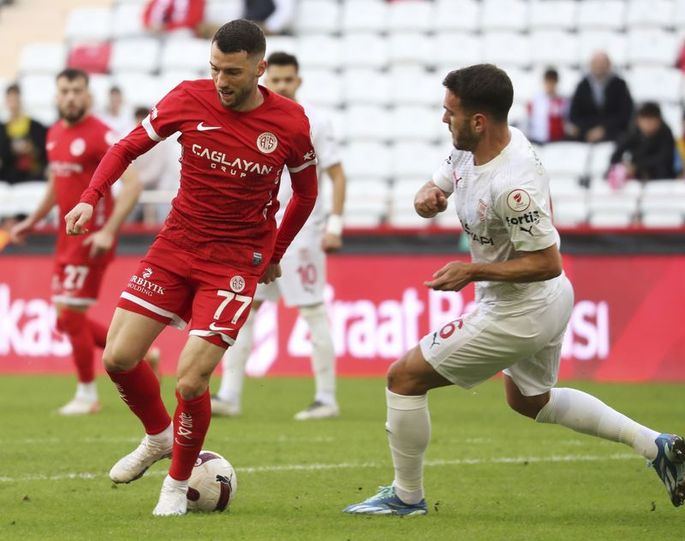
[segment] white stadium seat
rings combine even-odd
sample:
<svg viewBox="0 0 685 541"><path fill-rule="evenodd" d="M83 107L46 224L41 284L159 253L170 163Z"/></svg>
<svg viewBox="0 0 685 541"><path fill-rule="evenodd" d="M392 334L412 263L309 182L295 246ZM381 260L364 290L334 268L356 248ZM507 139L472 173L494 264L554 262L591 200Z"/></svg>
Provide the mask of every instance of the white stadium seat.
<svg viewBox="0 0 685 541"><path fill-rule="evenodd" d="M509 112L508 118L509 124L519 128L520 129L525 132L526 125L528 116L527 107L523 103L519 102L514 102Z"/></svg>
<svg viewBox="0 0 685 541"><path fill-rule="evenodd" d="M589 225L594 228L625 228L631 225L635 220L634 213L628 212L622 209L615 209L609 210L603 209L595 212L591 207L591 214L589 220Z"/></svg>
<svg viewBox="0 0 685 541"><path fill-rule="evenodd" d="M552 179L550 183L550 194L552 199L553 217L555 224L564 227L572 227L583 224L587 221L589 213L588 196L588 190L580 186L576 179L561 178L557 179Z"/></svg>
<svg viewBox="0 0 685 541"><path fill-rule="evenodd" d="M481 2L474 0L463 0L456 2L453 0L435 0L435 7L433 23L436 31L453 31L457 30L462 31L473 32L480 28L480 14Z"/></svg>
<svg viewBox="0 0 685 541"><path fill-rule="evenodd" d="M577 8L578 3L573 0L532 0L530 4L529 26L533 30L539 29L541 30L556 29L573 30L575 27Z"/></svg>
<svg viewBox="0 0 685 541"><path fill-rule="evenodd" d="M590 148L589 144L577 142L557 142L548 144L541 148L541 161L552 179L556 176L578 178L586 174L588 167Z"/></svg>
<svg viewBox="0 0 685 541"><path fill-rule="evenodd" d="M633 30L628 33L628 55L627 59L630 64L673 66L678 50L678 48L681 44L678 40L675 32L668 32L661 30L649 29L647 30Z"/></svg>
<svg viewBox="0 0 685 541"><path fill-rule="evenodd" d="M673 133L675 138L680 138L683 134L683 113L681 105L676 103L662 103L661 105L662 117Z"/></svg>
<svg viewBox="0 0 685 541"><path fill-rule="evenodd" d="M435 36L434 47L435 62L444 69L446 66L448 71L473 64L481 62L483 57L482 39L478 36L470 33L449 31L444 31L439 33Z"/></svg>
<svg viewBox="0 0 685 541"><path fill-rule="evenodd" d="M346 134L345 138L353 141L370 140L374 140L378 141L389 140L392 136L390 132L390 116L387 110L380 107L357 105L353 105L347 108L344 118L344 127Z"/></svg>
<svg viewBox="0 0 685 541"><path fill-rule="evenodd" d="M358 105L388 105L390 102L390 77L380 71L368 68L351 68L344 71L343 76L343 95L346 102Z"/></svg>
<svg viewBox="0 0 685 541"><path fill-rule="evenodd" d="M681 94L681 86L682 74L678 69L672 68L646 67L638 67L632 69L627 75L630 90L634 100L640 102L650 100L666 102L675 102L679 101Z"/></svg>
<svg viewBox="0 0 685 541"><path fill-rule="evenodd" d="M635 181L630 181L621 189L615 190L605 181L594 181L590 188L590 224L596 227L624 227L633 222L637 214L641 186Z"/></svg>
<svg viewBox="0 0 685 541"><path fill-rule="evenodd" d="M67 51L66 46L62 43L33 43L23 47L21 53L19 64L19 72L23 74L38 74L55 75L65 67L67 56Z"/></svg>
<svg viewBox="0 0 685 541"><path fill-rule="evenodd" d="M55 123L58 119L58 111L56 107L52 104L47 106L27 108L26 112L33 118L45 126L48 127Z"/></svg>
<svg viewBox="0 0 685 541"><path fill-rule="evenodd" d="M284 52L296 55L297 57L298 49L298 41L296 38L289 36L269 36L269 37L266 43L266 49L265 58L268 58L269 55L274 52ZM297 60L300 61L299 55Z"/></svg>
<svg viewBox="0 0 685 541"><path fill-rule="evenodd" d="M676 28L681 28L685 26L685 0L675 0L674 16L673 23Z"/></svg>
<svg viewBox="0 0 685 541"><path fill-rule="evenodd" d="M334 107L340 105L343 100L343 88L341 76L334 71L322 69L308 69L302 73L303 84L298 93L298 97L305 101L310 102L316 105L330 106Z"/></svg>
<svg viewBox="0 0 685 541"><path fill-rule="evenodd" d="M500 65L505 66L528 67L531 63L531 57L530 42L528 36L512 32L490 32L484 35L483 61Z"/></svg>
<svg viewBox="0 0 685 541"><path fill-rule="evenodd" d="M99 74L91 74L89 80L89 87L90 93L93 98L93 109L97 111L105 108L109 98L109 93L112 86L112 80L109 75ZM127 96L123 96L124 102L127 102Z"/></svg>
<svg viewBox="0 0 685 541"><path fill-rule="evenodd" d="M613 64L619 66L624 66L627 62L627 40L624 32L617 32L610 30L598 30L581 30L579 33L579 56L578 61L581 66L587 67L593 53L597 51L605 51L609 56Z"/></svg>
<svg viewBox="0 0 685 541"><path fill-rule="evenodd" d="M676 212L667 212L660 211L656 212L647 212L642 214L641 222L644 227L653 228L679 228L683 226L685 222L682 213Z"/></svg>
<svg viewBox="0 0 685 541"><path fill-rule="evenodd" d="M443 145L434 145L429 143L413 141L411 142L399 142L391 147L391 174L394 179L405 180L412 180L420 185L424 183L432 177L432 173L437 169L445 158L449 155L450 149Z"/></svg>
<svg viewBox="0 0 685 541"><path fill-rule="evenodd" d="M342 159L346 173L351 179L366 178L377 178L386 179L390 178L391 164L390 152L388 146L384 144L376 142L362 142L356 141L342 148Z"/></svg>
<svg viewBox="0 0 685 541"><path fill-rule="evenodd" d="M329 34L338 32L340 28L341 14L340 4L336 2L332 2L328 0L301 0L298 9L298 14L295 23L295 27L298 33L322 33Z"/></svg>
<svg viewBox="0 0 685 541"><path fill-rule="evenodd" d="M347 34L342 38L343 64L348 67L359 67L382 68L388 64L389 59L388 40L376 34L365 33L355 34Z"/></svg>
<svg viewBox="0 0 685 541"><path fill-rule="evenodd" d="M429 141L436 140L440 135L438 131L442 126L440 119L435 117L432 113L432 108L416 106L397 106L391 113L390 135L389 139L396 141L408 140Z"/></svg>
<svg viewBox="0 0 685 541"><path fill-rule="evenodd" d="M556 30L539 30L530 34L530 48L533 63L539 65L547 65L560 66L573 65L578 62L579 50L577 35L569 32Z"/></svg>
<svg viewBox="0 0 685 541"><path fill-rule="evenodd" d="M527 29L528 25L528 2L521 0L484 0L482 9L481 20L481 27L483 31L503 30L508 31L523 31Z"/></svg>
<svg viewBox="0 0 685 541"><path fill-rule="evenodd" d="M160 54L160 41L154 38L148 37L140 37L138 38L133 38L118 40L113 43L110 61L110 69L112 73L120 72L124 71L129 72L137 71L143 73L150 73L155 71L159 68Z"/></svg>
<svg viewBox="0 0 685 541"><path fill-rule="evenodd" d="M392 31L425 32L431 30L434 17L434 10L433 3L422 0L405 0L401 2L395 2L388 5L388 30Z"/></svg>
<svg viewBox="0 0 685 541"><path fill-rule="evenodd" d="M160 63L161 70L183 69L196 70L208 69L208 61L210 50L210 45L208 40L193 38L179 38L166 41L162 49Z"/></svg>
<svg viewBox="0 0 685 541"><path fill-rule="evenodd" d="M627 24L629 28L650 27L664 28L673 26L673 19L675 12L674 5L671 0L630 0L628 5L627 20Z"/></svg>
<svg viewBox="0 0 685 541"><path fill-rule="evenodd" d="M389 185L387 181L381 179L365 178L347 183L346 196L345 223L346 227L376 227L387 217L389 197Z"/></svg>
<svg viewBox="0 0 685 541"><path fill-rule="evenodd" d="M342 23L343 33L356 32L382 32L386 30L387 26L387 3L383 0L348 0L343 4Z"/></svg>
<svg viewBox="0 0 685 541"><path fill-rule="evenodd" d="M211 0L205 3L204 21L216 25L222 25L229 21L240 18L243 13L244 0Z"/></svg>
<svg viewBox="0 0 685 541"><path fill-rule="evenodd" d="M577 27L581 29L602 29L619 30L624 27L626 18L626 3L622 0L584 0L578 3L578 10Z"/></svg>
<svg viewBox="0 0 685 541"><path fill-rule="evenodd" d="M389 223L396 227L402 227L417 228L426 227L431 224L431 220L423 218L416 213L414 206L414 198L417 191L426 181L413 179L415 180L400 180L393 183L390 193Z"/></svg>
<svg viewBox="0 0 685 541"><path fill-rule="evenodd" d="M78 8L71 11L68 16L65 31L66 38L71 42L106 41L112 36L112 12L110 8Z"/></svg>
<svg viewBox="0 0 685 541"><path fill-rule="evenodd" d="M297 54L299 62L305 67L322 67L332 69L338 69L342 61L342 47L340 39L333 37L321 35L307 35L299 38L297 45Z"/></svg>
<svg viewBox="0 0 685 541"><path fill-rule="evenodd" d="M157 103L171 88L162 88L162 83L158 77L141 73L128 73L120 72L113 75L113 82L120 87L128 105L135 107L149 107Z"/></svg>
<svg viewBox="0 0 685 541"><path fill-rule="evenodd" d="M15 184L10 187L9 200L7 207L9 210L8 215L13 215L22 214L27 215L32 213L35 209L37 201L41 200L45 193L47 182L37 180L36 181L22 182Z"/></svg>
<svg viewBox="0 0 685 541"><path fill-rule="evenodd" d="M615 144L612 142L602 142L591 145L588 173L591 178L603 178L606 174L609 168L611 156L615 150Z"/></svg>
<svg viewBox="0 0 685 541"><path fill-rule="evenodd" d="M429 72L417 66L402 66L392 68L386 76L389 82L390 105L419 105L434 106L441 103L444 95L444 88L441 84L444 75L440 72Z"/></svg>
<svg viewBox="0 0 685 541"><path fill-rule="evenodd" d="M192 70L170 70L160 73L158 77L159 87L162 92L165 93L171 90L183 81L188 80L195 80L201 78L208 78L208 73L201 74Z"/></svg>
<svg viewBox="0 0 685 541"><path fill-rule="evenodd" d="M436 61L435 48L435 38L414 32L397 32L388 35L389 57L390 62L394 64L406 64L431 65Z"/></svg>
<svg viewBox="0 0 685 541"><path fill-rule="evenodd" d="M116 39L138 37L143 37L146 31L143 25L143 20L144 4L120 4L114 7L112 28L113 38Z"/></svg>
<svg viewBox="0 0 685 541"><path fill-rule="evenodd" d="M685 183L681 180L658 180L645 183L643 190L640 205L642 213L656 214L660 213L671 214L678 214L685 217Z"/></svg>
<svg viewBox="0 0 685 541"><path fill-rule="evenodd" d="M55 83L54 76L50 75L26 75L20 77L19 82L22 94L22 103L27 110L31 110L49 107L54 107L55 91Z"/></svg>
<svg viewBox="0 0 685 541"><path fill-rule="evenodd" d="M517 103L527 104L534 96L542 90L542 76L537 76L536 70L526 70L514 67L508 67L506 71L512 82L514 93L514 101Z"/></svg>

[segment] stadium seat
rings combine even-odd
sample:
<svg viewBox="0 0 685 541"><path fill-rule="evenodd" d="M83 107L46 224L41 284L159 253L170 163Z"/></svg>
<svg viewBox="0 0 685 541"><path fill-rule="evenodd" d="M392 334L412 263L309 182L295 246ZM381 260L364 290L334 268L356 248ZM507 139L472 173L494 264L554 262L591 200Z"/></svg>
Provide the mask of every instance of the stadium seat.
<svg viewBox="0 0 685 541"><path fill-rule="evenodd" d="M92 41L103 41L111 38L113 25L112 10L109 8L78 8L71 11L68 16L65 31L65 35L67 40L72 43L76 43Z"/></svg>
<svg viewBox="0 0 685 541"><path fill-rule="evenodd" d="M622 0L584 0L578 3L578 10L577 27L580 29L593 29L620 30L624 27L626 18L626 3Z"/></svg>
<svg viewBox="0 0 685 541"><path fill-rule="evenodd" d="M15 184L10 187L9 202L9 215L14 215L21 214L26 215L30 214L35 210L37 203L44 196L47 184L45 181L36 180L36 181L23 182Z"/></svg>
<svg viewBox="0 0 685 541"><path fill-rule="evenodd" d="M27 110L33 110L48 107L54 107L55 90L55 83L54 76L50 75L25 75L20 77L19 82L22 94L22 103Z"/></svg>
<svg viewBox="0 0 685 541"><path fill-rule="evenodd" d="M433 24L436 31L453 31L457 30L462 31L473 32L480 28L480 11L481 3L474 0L463 0L456 2L453 0L436 0L435 3Z"/></svg>
<svg viewBox="0 0 685 541"><path fill-rule="evenodd" d="M590 148L589 144L577 142L558 142L549 144L541 148L541 161L552 179L557 176L562 177L569 177L578 179L587 173Z"/></svg>
<svg viewBox="0 0 685 541"><path fill-rule="evenodd" d="M580 69L564 66L557 66L559 77L558 93L562 96L569 98L574 94L575 90L583 75ZM542 90L542 84L544 71L548 66L539 66L531 71L530 75L531 79L531 88L534 94ZM515 85L514 90L516 98L517 89Z"/></svg>
<svg viewBox="0 0 685 541"><path fill-rule="evenodd" d="M93 101L93 110L101 110L106 106L112 84L112 80L110 76L105 74L90 74L89 88ZM123 98L126 103L127 100L127 96L124 95Z"/></svg>
<svg viewBox="0 0 685 541"><path fill-rule="evenodd" d="M318 105L330 106L337 107L343 102L343 88L341 76L334 71L323 69L307 69L306 72L302 72L303 84L297 95L303 100Z"/></svg>
<svg viewBox="0 0 685 541"><path fill-rule="evenodd" d="M537 70L527 70L515 67L507 67L506 71L512 82L514 91L514 102L526 105L533 97L536 94L542 90L542 76L535 77Z"/></svg>
<svg viewBox="0 0 685 541"><path fill-rule="evenodd" d="M650 67L638 67L632 69L627 75L630 90L634 100L640 102L651 100L663 102L670 102L674 103L679 101L681 96L681 88L682 74L679 69L672 68Z"/></svg>
<svg viewBox="0 0 685 541"><path fill-rule="evenodd" d="M114 7L112 18L112 37L115 39L141 37L145 36L146 31L143 25L143 15L145 3L120 3Z"/></svg>
<svg viewBox="0 0 685 541"><path fill-rule="evenodd" d="M365 178L347 183L346 196L345 223L347 227L376 227L384 220L388 212L388 206L389 186L387 181L376 178Z"/></svg>
<svg viewBox="0 0 685 541"><path fill-rule="evenodd" d="M632 65L650 65L667 66L669 67L673 65L678 52L679 43L675 32L669 32L662 30L649 29L647 30L633 30L628 33L628 53L627 60Z"/></svg>
<svg viewBox="0 0 685 541"><path fill-rule="evenodd" d="M388 24L387 29L392 32L426 32L432 29L432 24L434 17L434 10L433 3L422 0L405 0L401 2L395 2L388 5Z"/></svg>
<svg viewBox="0 0 685 541"><path fill-rule="evenodd" d="M607 52L613 64L617 66L625 66L627 62L627 40L624 33L610 30L581 30L579 33L579 55L578 62L581 67L586 68L589 64L590 59L593 53L601 50Z"/></svg>
<svg viewBox="0 0 685 541"><path fill-rule="evenodd" d="M580 186L575 179L551 179L550 192L552 200L553 220L556 225L562 227L574 227L583 224L587 222L589 212L588 199L588 191Z"/></svg>
<svg viewBox="0 0 685 541"><path fill-rule="evenodd" d="M342 23L343 34L354 32L384 32L387 28L388 17L387 14L387 6L385 0L348 0L343 4Z"/></svg>
<svg viewBox="0 0 685 541"><path fill-rule="evenodd" d="M529 25L531 30L547 30L554 29L571 30L575 29L575 25L577 9L577 2L570 0L532 0L530 4L529 13Z"/></svg>
<svg viewBox="0 0 685 541"><path fill-rule="evenodd" d="M162 48L160 66L162 70L186 69L199 71L204 69L208 71L208 62L210 51L210 45L208 40L193 38L179 38L166 41Z"/></svg>
<svg viewBox="0 0 685 541"><path fill-rule="evenodd" d="M627 18L627 25L630 31L635 28L653 27L660 28L673 27L673 19L675 11L673 2L670 0L651 0L647 1L641 0L632 0L628 3Z"/></svg>
<svg viewBox="0 0 685 541"><path fill-rule="evenodd" d="M675 0L674 17L673 21L673 25L677 28L681 28L685 27L685 0Z"/></svg>
<svg viewBox="0 0 685 541"><path fill-rule="evenodd" d="M636 218L641 187L636 181L629 181L622 189L614 190L607 181L596 180L591 183L589 204L590 208L590 224L596 227L623 227L631 224Z"/></svg>
<svg viewBox="0 0 685 541"><path fill-rule="evenodd" d="M128 73L120 72L113 75L113 83L120 87L128 105L135 107L149 107L157 102L170 90L162 88L158 77L140 73Z"/></svg>
<svg viewBox="0 0 685 541"><path fill-rule="evenodd" d="M347 174L350 178L353 184L357 178L374 178L389 179L391 170L391 161L389 148L384 144L376 142L360 142L356 140L342 148L343 163Z"/></svg>
<svg viewBox="0 0 685 541"><path fill-rule="evenodd" d="M679 138L683 136L683 123L682 119L683 115L681 104L671 103L661 103L662 117L673 133L675 138Z"/></svg>
<svg viewBox="0 0 685 541"><path fill-rule="evenodd" d="M391 122L390 127L390 133L388 139L395 141L411 140L426 141L435 141L439 136L438 130L442 127L439 117L432 116L432 109L427 107L415 106L397 106L392 112L390 118Z"/></svg>
<svg viewBox="0 0 685 541"><path fill-rule="evenodd" d="M390 77L380 71L368 68L349 68L343 72L343 93L344 99L348 104L363 105L388 105L390 102Z"/></svg>
<svg viewBox="0 0 685 541"><path fill-rule="evenodd" d="M685 183L681 180L658 180L647 182L644 186L640 203L640 208L643 214L647 214L656 215L660 213L669 214L678 214L682 217L685 216Z"/></svg>
<svg viewBox="0 0 685 541"><path fill-rule="evenodd" d="M33 43L23 47L19 61L19 73L28 75L32 74L37 75L43 74L48 75L55 75L65 67L67 56L67 50L65 45L61 43Z"/></svg>
<svg viewBox="0 0 685 541"><path fill-rule="evenodd" d="M510 32L490 32L484 35L483 50L483 61L501 65L501 67L507 67L511 66L520 67L528 67L531 63L531 58L530 43L528 37L518 33Z"/></svg>
<svg viewBox="0 0 685 541"><path fill-rule="evenodd" d="M519 0L484 0L482 9L481 20L481 29L486 32L495 31L525 31L528 26L528 5L527 1Z"/></svg>
<svg viewBox="0 0 685 541"><path fill-rule="evenodd" d="M243 13L244 0L210 0L206 2L205 7L204 18L205 22L215 25L222 25L229 21L240 18Z"/></svg>
<svg viewBox="0 0 685 541"><path fill-rule="evenodd" d="M390 130L390 115L387 110L374 106L352 105L345 110L344 120L345 138L354 141L372 140L377 141L387 141L394 137Z"/></svg>
<svg viewBox="0 0 685 541"><path fill-rule="evenodd" d="M482 43L480 36L465 32L443 31L435 35L434 48L435 62L440 66L445 73L451 70L481 62L483 58Z"/></svg>
<svg viewBox="0 0 685 541"><path fill-rule="evenodd" d="M159 89L163 92L159 96L160 99L166 92L168 92L183 81L188 80L194 80L208 77L208 73L201 73L191 70L169 70L161 73L158 77ZM154 105L152 102L150 106Z"/></svg>
<svg viewBox="0 0 685 541"><path fill-rule="evenodd" d="M527 124L528 113L527 108L524 103L518 102L514 102L509 112L508 118L509 124L519 128L525 133Z"/></svg>
<svg viewBox="0 0 685 541"><path fill-rule="evenodd" d="M588 175L592 178L604 178L609 168L611 157L615 149L615 144L612 142L601 142L590 146L590 155L588 171Z"/></svg>
<svg viewBox="0 0 685 541"><path fill-rule="evenodd" d="M335 37L320 35L307 35L299 38L297 45L297 55L299 60L303 67L310 68L318 68L339 69L342 62L342 47L341 40Z"/></svg>
<svg viewBox="0 0 685 541"><path fill-rule="evenodd" d="M551 65L556 67L563 66L574 65L578 62L579 50L579 46L576 34L559 30L539 30L531 33L530 38L530 47L532 62L537 65L547 66Z"/></svg>
<svg viewBox="0 0 685 541"><path fill-rule="evenodd" d="M591 210L591 214L588 222L591 227L596 228L618 228L623 229L635 222L634 214L620 210L610 210L604 209L597 211Z"/></svg>
<svg viewBox="0 0 685 541"><path fill-rule="evenodd" d="M641 222L644 227L653 228L680 228L685 224L685 220L683 218L683 214L678 212L670 212L658 211L656 212L647 212L642 214Z"/></svg>
<svg viewBox="0 0 685 541"><path fill-rule="evenodd" d="M390 192L390 196L388 222L394 227L403 228L421 228L429 226L433 220L423 218L416 213L414 206L414 198L417 191L426 181L413 179L414 180L396 180L392 185Z"/></svg>
<svg viewBox="0 0 685 541"><path fill-rule="evenodd" d="M0 180L0 218L8 217L13 215L11 204L11 185L7 182Z"/></svg>
<svg viewBox="0 0 685 541"><path fill-rule="evenodd" d="M433 37L414 32L396 32L387 36L390 62L397 65L414 64L426 66L433 66L436 59L435 50L435 41Z"/></svg>
<svg viewBox="0 0 685 541"><path fill-rule="evenodd" d="M155 71L159 68L160 50L160 41L154 38L148 37L126 39L118 40L114 42L112 49L110 64L110 69L112 73L123 72L133 72L150 73Z"/></svg>
<svg viewBox="0 0 685 541"><path fill-rule="evenodd" d="M345 34L342 39L342 50L343 64L348 67L356 67L383 68L389 63L388 40L375 34L366 33L360 34Z"/></svg>
<svg viewBox="0 0 685 541"><path fill-rule="evenodd" d="M444 74L440 72L429 72L418 66L400 66L392 68L387 75L389 86L390 103L394 105L419 105L434 106L442 103L444 88L441 84ZM436 118L436 122L440 120Z"/></svg>
<svg viewBox="0 0 685 541"><path fill-rule="evenodd" d="M396 180L411 180L419 186L422 185L431 178L434 171L440 166L442 162L450 153L450 149L444 145L434 145L429 143L412 141L413 142L399 142L391 146L391 175Z"/></svg>
<svg viewBox="0 0 685 541"><path fill-rule="evenodd" d="M301 0L298 8L298 12L295 23L295 27L298 33L318 33L331 34L336 33L340 30L341 14L341 9L339 3L326 0Z"/></svg>
<svg viewBox="0 0 685 541"><path fill-rule="evenodd" d="M77 44L70 51L67 63L70 68L75 68L83 70L91 74L97 73L104 74L109 72L111 59L112 47L111 42L103 42L99 43Z"/></svg>
<svg viewBox="0 0 685 541"><path fill-rule="evenodd" d="M269 36L266 45L266 52L265 57L267 57L274 52L285 52L297 55L298 51L298 42L296 38L289 36ZM297 60L300 60L299 56Z"/></svg>

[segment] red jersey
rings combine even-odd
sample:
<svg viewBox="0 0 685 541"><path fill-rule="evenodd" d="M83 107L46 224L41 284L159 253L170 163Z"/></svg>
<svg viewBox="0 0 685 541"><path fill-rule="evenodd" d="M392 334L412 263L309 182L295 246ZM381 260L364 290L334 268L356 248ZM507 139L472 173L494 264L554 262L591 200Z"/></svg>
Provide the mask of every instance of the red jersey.
<svg viewBox="0 0 685 541"><path fill-rule="evenodd" d="M316 159L310 136L309 122L301 106L260 86L264 101L258 108L247 112L237 112L222 106L212 79L182 82L162 99L139 126L116 144L98 169L89 188L82 196L81 201L93 204L129 163L156 143L176 132L182 132L179 141L182 146L180 187L160 236L204 259L215 261L245 261L254 266L279 261L285 249L309 215L316 199ZM274 216L277 210L280 176L285 166L291 174L294 195L288 209L277 242Z"/></svg>
<svg viewBox="0 0 685 541"><path fill-rule="evenodd" d="M54 180L55 194L59 212L59 223L64 225L64 217L79 201L81 193L86 189L99 163L116 139L110 128L94 116L89 115L75 125L69 126L61 120L56 123L48 130L46 146L50 172ZM108 253L92 260L89 255L90 246L82 246L86 236L67 236L64 227L58 227L56 254L57 263L106 263L112 259L114 246ZM93 218L88 226L90 232L98 231L105 224L113 209L111 190L107 189L102 200L95 208Z"/></svg>

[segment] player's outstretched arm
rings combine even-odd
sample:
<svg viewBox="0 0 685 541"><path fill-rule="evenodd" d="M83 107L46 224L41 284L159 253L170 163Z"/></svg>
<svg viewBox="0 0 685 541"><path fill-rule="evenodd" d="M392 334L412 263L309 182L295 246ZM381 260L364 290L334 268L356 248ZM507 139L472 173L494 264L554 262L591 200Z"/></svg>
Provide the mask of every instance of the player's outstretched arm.
<svg viewBox="0 0 685 541"><path fill-rule="evenodd" d="M124 221L135 205L142 191L142 184L134 167L130 165L121 177L122 188L116 200L113 211L109 218L101 230L94 233L83 242L91 245L90 253L91 257L96 257L106 252L111 248L120 229Z"/></svg>
<svg viewBox="0 0 685 541"><path fill-rule="evenodd" d="M432 218L447 208L447 199L450 194L446 193L431 180L421 187L417 193L414 200L414 207L418 215L425 218Z"/></svg>
<svg viewBox="0 0 685 541"><path fill-rule="evenodd" d="M14 243L21 243L25 241L26 237L39 221L46 217L55 205L56 201L54 183L54 177L49 173L45 192L37 207L32 214L12 227L10 231L10 241Z"/></svg>
<svg viewBox="0 0 685 541"><path fill-rule="evenodd" d="M322 241L322 248L326 251L335 251L342 247L343 216L346 188L346 179L342 165L338 163L327 168L326 170L333 184L331 214L328 219L325 232Z"/></svg>

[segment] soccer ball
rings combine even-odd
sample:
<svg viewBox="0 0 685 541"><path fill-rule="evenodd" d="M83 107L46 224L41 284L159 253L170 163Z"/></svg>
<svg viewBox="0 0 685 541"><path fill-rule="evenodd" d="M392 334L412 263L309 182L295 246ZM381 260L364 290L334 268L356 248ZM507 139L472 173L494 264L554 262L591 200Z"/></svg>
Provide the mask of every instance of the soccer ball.
<svg viewBox="0 0 685 541"><path fill-rule="evenodd" d="M208 450L202 450L195 463L188 485L187 497L188 503L188 510L209 512L214 511L223 511L227 509L234 497L237 489L237 479L234 469L230 463L219 454Z"/></svg>

